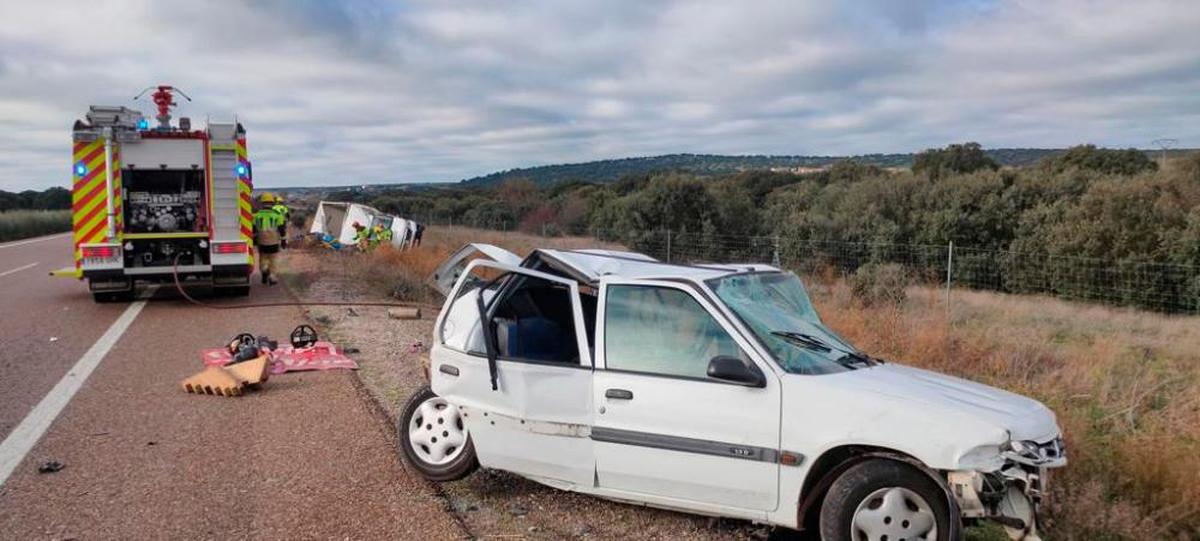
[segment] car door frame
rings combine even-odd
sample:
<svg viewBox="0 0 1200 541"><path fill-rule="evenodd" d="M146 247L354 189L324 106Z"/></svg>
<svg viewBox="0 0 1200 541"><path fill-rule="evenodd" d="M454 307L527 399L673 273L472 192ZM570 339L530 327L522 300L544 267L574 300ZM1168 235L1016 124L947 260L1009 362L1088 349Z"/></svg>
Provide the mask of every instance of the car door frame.
<svg viewBox="0 0 1200 541"><path fill-rule="evenodd" d="M632 498L663 506L761 520L779 508L783 495L779 492L782 385L774 366L763 354L757 342L746 335L738 322L733 320L703 286L687 280L602 277L600 282L596 321L594 399L597 412L591 435L597 442L597 492L627 499ZM762 394L762 410L773 416L764 423L765 431L754 445L738 442L734 434L719 438L698 438L677 434L647 434L640 431L620 429L619 422L608 421L604 413L607 408L613 414L612 403L606 389L610 374L619 374L668 382L679 381L718 386L734 394L746 391L748 387L736 383L710 379L637 372L607 367L607 314L610 286L642 286L674 289L689 295L734 341L752 364L761 371L766 381ZM683 495L651 494L605 484L605 454L613 449L612 445L626 446L630 449L646 449L650 452L677 451L678 460L685 461L691 456L701 457L711 465L713 457L736 461L752 461L775 464L768 469L758 471L759 480L770 485L763 487L773 493L772 502L749 507L735 505L729 502L698 501ZM632 451L626 464L636 461L636 451ZM737 467L746 465L739 462L730 462Z"/></svg>
<svg viewBox="0 0 1200 541"><path fill-rule="evenodd" d="M462 272L435 323L434 349L431 353L431 384L435 392L460 408L466 428L471 435L480 463L486 467L510 471L550 484L567 488L578 485L591 485L594 479L594 456L589 435L593 412L591 397L593 358L588 344L577 281L518 266L478 258L469 263ZM470 351L469 340L463 351L446 345L442 331L451 308L463 295L467 280L480 267L543 280L565 286L570 297L579 361L576 365L496 357L496 390L492 388L489 355ZM486 315L490 319L507 286L502 285L486 303ZM477 318L469 334L480 332L482 320Z"/></svg>

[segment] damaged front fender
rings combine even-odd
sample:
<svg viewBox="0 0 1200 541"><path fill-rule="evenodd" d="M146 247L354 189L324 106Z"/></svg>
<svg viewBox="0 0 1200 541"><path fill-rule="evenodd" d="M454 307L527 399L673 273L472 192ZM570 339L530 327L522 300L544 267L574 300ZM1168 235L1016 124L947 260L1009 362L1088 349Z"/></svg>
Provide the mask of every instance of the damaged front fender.
<svg viewBox="0 0 1200 541"><path fill-rule="evenodd" d="M973 470L948 471L946 478L952 494L957 501L962 517L968 521L977 520L989 520L1000 524L1012 540L1019 541L1041 541L1037 521L1038 510L1045 490L1047 468L1036 468L1010 462L999 469L991 472L984 472Z"/></svg>

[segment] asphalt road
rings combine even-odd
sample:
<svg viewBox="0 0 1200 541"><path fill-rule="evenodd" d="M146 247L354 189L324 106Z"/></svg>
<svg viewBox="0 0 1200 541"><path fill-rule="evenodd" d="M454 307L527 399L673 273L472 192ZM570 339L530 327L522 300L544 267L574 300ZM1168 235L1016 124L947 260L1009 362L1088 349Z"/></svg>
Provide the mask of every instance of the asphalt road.
<svg viewBox="0 0 1200 541"><path fill-rule="evenodd" d="M289 373L271 378L262 391L237 398L189 395L178 388L180 380L200 369L199 349L218 346L240 331L283 339L302 319L299 307L212 310L187 304L164 286L137 311L138 304L94 304L84 283L47 276L48 271L70 264L70 238L60 236L0 245L0 460L17 448L20 460L5 481L0 467L0 533L11 539L207 538L454 539L465 535L430 486L405 469L395 454L392 429L349 372ZM248 301L289 300L283 286L255 286ZM51 421L41 437L27 437L39 414ZM65 465L55 473L38 473L38 467L49 460ZM90 359L96 368L79 385ZM224 304L245 303L246 299L227 299Z"/></svg>

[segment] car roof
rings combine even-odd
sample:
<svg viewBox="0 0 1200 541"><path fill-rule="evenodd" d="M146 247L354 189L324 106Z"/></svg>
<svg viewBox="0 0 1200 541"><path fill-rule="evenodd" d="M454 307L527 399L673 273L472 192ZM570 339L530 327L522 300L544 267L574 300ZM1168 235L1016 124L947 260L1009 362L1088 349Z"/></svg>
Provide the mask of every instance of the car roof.
<svg viewBox="0 0 1200 541"><path fill-rule="evenodd" d="M697 282L745 272L767 272L780 270L770 265L753 263L727 264L710 264L706 263L686 264L663 262L641 253L624 251L593 249L573 250L537 249L521 265L530 266L539 260L558 270L571 274L576 279L587 282L597 282L603 277L616 277L630 279L687 279Z"/></svg>

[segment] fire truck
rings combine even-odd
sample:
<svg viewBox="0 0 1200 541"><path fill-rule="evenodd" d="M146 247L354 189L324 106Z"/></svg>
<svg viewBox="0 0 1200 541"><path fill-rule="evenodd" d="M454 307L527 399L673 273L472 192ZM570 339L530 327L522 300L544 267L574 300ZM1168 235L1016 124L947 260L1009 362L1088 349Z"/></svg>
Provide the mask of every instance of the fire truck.
<svg viewBox="0 0 1200 541"><path fill-rule="evenodd" d="M174 94L189 98L173 86L163 85L149 88L157 111L154 125L139 111L121 106L90 106L85 120L77 120L73 127L72 194L74 266L55 273L85 280L97 303L132 299L138 283L171 282L211 285L214 294L248 295L253 262L251 247L252 223L252 166L248 157L245 128L237 121L194 126L190 118L182 117L173 125L171 111L176 105Z"/></svg>

